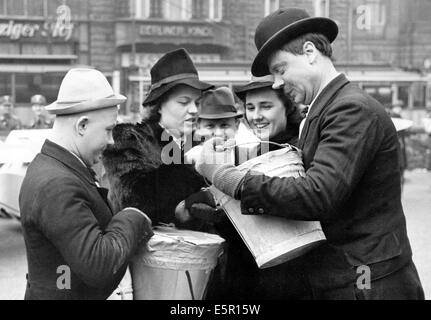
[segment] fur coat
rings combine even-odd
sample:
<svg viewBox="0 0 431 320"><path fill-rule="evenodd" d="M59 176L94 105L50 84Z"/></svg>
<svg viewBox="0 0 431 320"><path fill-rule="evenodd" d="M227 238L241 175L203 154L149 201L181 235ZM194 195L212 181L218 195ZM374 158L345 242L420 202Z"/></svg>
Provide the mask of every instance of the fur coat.
<svg viewBox="0 0 431 320"><path fill-rule="evenodd" d="M197 173L192 165L184 164L184 157L181 149L158 123L148 122L143 122L138 124L118 124L113 131L114 144L104 151L103 162L110 187L109 197L116 210L128 207L137 207L149 216L155 226L159 223L174 223L179 225L175 218L175 207L189 195L200 190L205 184L204 179ZM175 163L169 163L166 159L176 159Z"/></svg>

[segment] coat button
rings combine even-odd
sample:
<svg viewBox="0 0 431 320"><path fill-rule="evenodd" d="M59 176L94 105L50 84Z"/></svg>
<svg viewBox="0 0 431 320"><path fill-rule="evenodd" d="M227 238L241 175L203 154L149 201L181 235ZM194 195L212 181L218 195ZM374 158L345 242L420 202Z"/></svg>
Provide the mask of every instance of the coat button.
<svg viewBox="0 0 431 320"><path fill-rule="evenodd" d="M251 215L252 214L254 213L254 209L253 208L249 208L248 211Z"/></svg>
<svg viewBox="0 0 431 320"><path fill-rule="evenodd" d="M259 208L258 211L259 214L264 214L264 212L265 212L263 208Z"/></svg>

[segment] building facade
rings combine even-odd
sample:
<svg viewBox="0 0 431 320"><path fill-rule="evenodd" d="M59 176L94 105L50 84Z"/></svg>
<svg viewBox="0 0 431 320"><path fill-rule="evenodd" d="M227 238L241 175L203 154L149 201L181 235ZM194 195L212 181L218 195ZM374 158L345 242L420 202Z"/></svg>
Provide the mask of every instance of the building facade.
<svg viewBox="0 0 431 320"><path fill-rule="evenodd" d="M129 99L123 112L136 111L148 90L150 83L149 71L154 62L167 51L182 47L189 51L198 68L201 78L217 85L239 85L248 81L251 75L249 69L256 52L254 41L254 30L263 17L281 7L303 7L312 15L331 17L340 26L340 33L334 44L334 58L338 68L385 104L389 104L399 99L409 108L422 107L430 103L431 63L431 25L428 18L431 13L431 1L425 0L176 0L0 0L0 95L10 95L14 100L17 112L25 116L32 94L44 94L49 102L54 101L62 78L67 70L78 65L92 66L102 71L112 83L115 90L127 95Z"/></svg>

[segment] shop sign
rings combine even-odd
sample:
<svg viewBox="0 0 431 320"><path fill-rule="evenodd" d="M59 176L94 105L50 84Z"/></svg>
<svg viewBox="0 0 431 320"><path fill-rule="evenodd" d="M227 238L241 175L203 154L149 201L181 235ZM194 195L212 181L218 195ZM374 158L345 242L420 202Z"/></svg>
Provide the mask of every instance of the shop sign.
<svg viewBox="0 0 431 320"><path fill-rule="evenodd" d="M384 0L369 0L367 1L355 1L354 17L355 15L354 24L357 30L356 33L358 35L364 35L383 36L387 22L388 3Z"/></svg>
<svg viewBox="0 0 431 320"><path fill-rule="evenodd" d="M71 22L71 13L70 8L66 5L60 5L56 11L57 14L55 22L34 23L11 20L7 22L0 23L0 37L6 37L12 40L18 40L22 38L32 38L39 35L45 38L58 38L67 41L71 38L74 26Z"/></svg>
<svg viewBox="0 0 431 320"><path fill-rule="evenodd" d="M163 55L163 53L138 53L135 55L135 59L134 63L130 61L132 58L130 53L123 53L122 56L122 64L121 62L122 67L129 67L131 64L135 64L139 66L141 70L144 74L148 73L151 68ZM189 54L194 63L203 63L220 62L221 60L220 54L212 54L203 53L199 54Z"/></svg>
<svg viewBox="0 0 431 320"><path fill-rule="evenodd" d="M139 28L139 34L142 36L158 36L181 37L214 37L213 29L209 26L184 25L176 24L168 25L152 24L147 25L141 25Z"/></svg>

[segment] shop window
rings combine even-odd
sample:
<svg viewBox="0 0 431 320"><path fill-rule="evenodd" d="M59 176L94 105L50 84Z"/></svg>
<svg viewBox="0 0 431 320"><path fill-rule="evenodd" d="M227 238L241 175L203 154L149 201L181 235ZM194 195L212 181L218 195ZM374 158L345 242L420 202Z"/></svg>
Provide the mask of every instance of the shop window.
<svg viewBox="0 0 431 320"><path fill-rule="evenodd" d="M422 108L426 106L426 85L423 83L414 83L412 86L413 106L418 108Z"/></svg>
<svg viewBox="0 0 431 320"><path fill-rule="evenodd" d="M48 46L46 44L28 43L29 44L24 43L22 44L21 53L24 55L45 55L49 54L48 50Z"/></svg>
<svg viewBox="0 0 431 320"><path fill-rule="evenodd" d="M3 55L15 55L20 54L20 47L19 43L13 42L0 42L0 53Z"/></svg>
<svg viewBox="0 0 431 320"><path fill-rule="evenodd" d="M330 7L330 0L314 0L314 12L315 16L324 17L329 17Z"/></svg>
<svg viewBox="0 0 431 320"><path fill-rule="evenodd" d="M266 16L279 9L280 6L279 1L280 0L265 0L264 16Z"/></svg>
<svg viewBox="0 0 431 320"><path fill-rule="evenodd" d="M11 95L12 93L12 83L11 74L7 73L0 73L0 96L7 95Z"/></svg>
<svg viewBox="0 0 431 320"><path fill-rule="evenodd" d="M380 85L363 85L363 89L369 94L377 100L384 106L388 106L391 105L392 101L392 90L390 86Z"/></svg>
<svg viewBox="0 0 431 320"><path fill-rule="evenodd" d="M44 74L27 74L16 74L15 81L16 99L16 103L26 104L30 103L31 96L37 94L41 94L45 96L48 102L56 101L59 86L65 74L48 73Z"/></svg>

